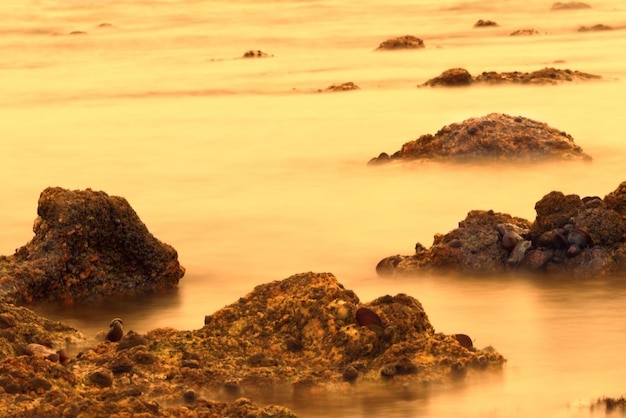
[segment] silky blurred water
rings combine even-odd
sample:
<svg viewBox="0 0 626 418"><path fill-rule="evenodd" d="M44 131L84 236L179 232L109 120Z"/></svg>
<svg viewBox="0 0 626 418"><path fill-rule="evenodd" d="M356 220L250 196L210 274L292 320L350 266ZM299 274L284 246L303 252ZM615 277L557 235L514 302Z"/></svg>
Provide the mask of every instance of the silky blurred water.
<svg viewBox="0 0 626 418"><path fill-rule="evenodd" d="M373 266L386 255L412 253L416 241L430 247L434 233L448 233L472 209L490 209L533 220L535 202L549 191L604 196L626 180L623 105L626 88L626 11L621 1L594 2L589 10L555 12L543 1L416 1L412 2L280 1L140 1L21 0L0 5L0 92L2 186L0 196L0 254L9 254L31 239L38 195L46 186L101 190L125 197L155 236L175 247L187 272L175 294L146 298L134 303L109 301L101 305L37 308L46 315L66 321L92 336L119 315L129 329L144 332L155 327L200 328L205 317L262 284L305 271L331 272L365 302L385 294L406 293L421 300L437 332L470 334L480 348L491 344L509 360L503 373L442 391L397 393L356 387L354 395L309 399L286 397L282 391L254 395L260 403L276 401L292 407L299 416L452 416L486 417L544 416L565 417L590 416L588 402L604 395L621 396L625 367L620 360L626 344L623 278L582 281L465 277L377 278ZM395 152L403 143L452 123L493 112L530 117L568 132L593 159L592 163L473 165L458 167L430 164L367 167L365 162L382 152ZM509 86L419 90L416 86L452 67L464 67L474 75L484 71L535 71L548 65L603 75L603 81L552 86ZM375 47L387 38L409 34L425 39L425 50L376 52ZM343 93L315 93L319 89L351 80L362 89ZM616 28L612 31L579 33L577 28L601 23ZM242 54L249 49L266 51L272 58L244 60ZM539 36L511 37L510 32L530 27L540 31ZM477 19L495 20L497 28L472 28Z"/></svg>

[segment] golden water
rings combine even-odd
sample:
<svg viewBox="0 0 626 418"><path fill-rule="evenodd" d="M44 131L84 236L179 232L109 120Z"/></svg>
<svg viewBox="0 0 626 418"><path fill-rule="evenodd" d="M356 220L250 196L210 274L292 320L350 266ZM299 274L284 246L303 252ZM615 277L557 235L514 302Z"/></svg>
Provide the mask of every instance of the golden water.
<svg viewBox="0 0 626 418"><path fill-rule="evenodd" d="M161 325L191 330L203 326L203 318L263 283L306 271L330 271L365 302L383 294L408 293L421 301L437 331L469 333L478 346L494 345L509 360L502 375L435 394L376 394L308 400L266 395L259 402L280 401L304 416L381 416L590 416L585 403L602 395L617 396L623 394L626 283L622 279L567 282L504 278L377 278L373 267L383 256L412 253L416 241L429 246L435 233L450 231L471 209L488 209L534 219L534 203L549 191L604 196L626 178L623 99L626 91L626 7L619 1L594 1L590 10L551 12L549 2L361 1L217 1L213 0L141 1L20 0L0 5L0 116L2 185L0 191L0 254L9 254L31 239L38 195L46 186L102 190L127 199L154 235L175 247L187 272L175 294L126 303L43 311L90 334L106 327L111 317L121 316L128 328L143 332ZM368 168L365 163L382 151L392 152L410 140L448 124L493 112L530 117L568 132L593 159L592 163L484 166L400 165ZM475 87L460 89L419 89L415 86L451 67L464 67L474 74L484 71L534 71L549 65L603 75L601 82L552 86ZM407 33L425 39L426 49L414 51L373 52L381 41ZM320 94L313 91L350 80L361 87L360 91ZM602 23L618 29L605 32L577 33L576 28ZM268 59L239 59L249 48L275 55ZM510 38L511 31L535 27L542 35ZM472 29L478 18L498 21L498 28Z"/></svg>

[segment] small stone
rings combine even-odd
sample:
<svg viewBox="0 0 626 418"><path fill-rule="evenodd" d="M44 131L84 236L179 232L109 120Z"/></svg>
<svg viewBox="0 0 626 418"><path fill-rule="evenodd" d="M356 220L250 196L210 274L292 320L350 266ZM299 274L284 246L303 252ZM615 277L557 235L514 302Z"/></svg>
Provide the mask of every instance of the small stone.
<svg viewBox="0 0 626 418"><path fill-rule="evenodd" d="M474 25L474 27L494 27L499 25L495 22L490 20L486 20L480 19Z"/></svg>
<svg viewBox="0 0 626 418"><path fill-rule="evenodd" d="M87 379L89 383L94 386L98 386L102 388L112 386L113 382L113 377L111 373L105 370L98 370L88 374Z"/></svg>
<svg viewBox="0 0 626 418"><path fill-rule="evenodd" d="M183 394L183 401L188 404L192 404L195 403L198 397L196 392L192 390L186 390Z"/></svg>
<svg viewBox="0 0 626 418"><path fill-rule="evenodd" d="M407 49L413 49L424 48L424 44L423 40L414 36L410 35L406 35L399 37L390 39L383 42L378 46L377 50Z"/></svg>
<svg viewBox="0 0 626 418"><path fill-rule="evenodd" d="M355 381L358 376L359 372L358 371L354 366L350 365L344 369L343 375L343 379L349 382Z"/></svg>

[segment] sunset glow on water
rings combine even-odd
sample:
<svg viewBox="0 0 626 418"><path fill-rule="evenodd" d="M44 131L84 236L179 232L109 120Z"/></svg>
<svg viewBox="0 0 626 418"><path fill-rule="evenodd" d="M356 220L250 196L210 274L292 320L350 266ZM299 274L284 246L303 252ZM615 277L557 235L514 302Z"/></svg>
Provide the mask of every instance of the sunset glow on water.
<svg viewBox="0 0 626 418"><path fill-rule="evenodd" d="M69 309L41 308L44 313L93 335L118 315L129 328L141 332L164 326L185 329L201 328L205 316L237 300L257 285L305 271L331 272L364 302L386 294L406 293L421 301L436 331L469 333L480 348L491 344L509 360L502 375L426 396L414 393L404 396L365 389L349 398L306 401L265 393L255 402L276 401L292 408L301 417L336 416L442 416L495 417L534 416L568 417L589 416L588 402L602 396L620 396L624 392L622 352L626 346L625 278L581 282L442 277L378 278L373 268L381 258L395 254L412 254L416 241L430 247L434 233L448 233L473 209L488 209L534 220L534 204L551 190L602 197L626 180L623 105L626 94L626 6L618 1L593 2L590 10L550 11L551 3L536 1L471 2L439 1L390 2L302 1L140 1L21 0L0 5L0 49L1 166L3 170L0 254L8 255L31 239L39 193L48 186L99 190L126 198L155 237L175 247L187 272L176 294L150 298L135 304L115 303ZM594 160L590 163L567 163L482 165L402 164L371 167L365 163L381 152L393 153L404 143L449 124L494 112L526 116L567 132ZM534 71L549 66L602 75L602 81L540 86L478 86L456 89L415 87L449 68L462 67L474 75L486 71ZM408 34L423 38L426 48L408 51L374 51L383 40ZM361 89L339 93L316 93L331 85L351 81ZM261 59L241 59L245 51L255 49L273 56ZM614 30L578 33L578 28L602 23ZM496 28L472 28L479 18L499 22ZM538 35L511 37L511 31L534 27Z"/></svg>

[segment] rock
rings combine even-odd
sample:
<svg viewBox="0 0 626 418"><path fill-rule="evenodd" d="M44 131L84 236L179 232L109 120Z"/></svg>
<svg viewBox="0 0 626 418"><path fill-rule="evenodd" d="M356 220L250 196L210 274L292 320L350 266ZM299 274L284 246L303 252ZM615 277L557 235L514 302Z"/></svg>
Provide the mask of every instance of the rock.
<svg viewBox="0 0 626 418"><path fill-rule="evenodd" d="M11 302L26 303L36 300L46 299L71 304L78 300L111 297L121 298L174 289L184 274L184 268L179 264L176 251L170 246L161 242L151 234L125 199L89 189L82 191L72 191L60 188L47 188L41 193L33 229L35 235L31 241L17 250L13 256L0 257L0 269L3 275L0 285L0 298Z"/></svg>
<svg viewBox="0 0 626 418"><path fill-rule="evenodd" d="M248 50L243 54L243 58L267 58L273 56L266 53L260 50Z"/></svg>
<svg viewBox="0 0 626 418"><path fill-rule="evenodd" d="M490 20L486 20L480 19L474 25L475 28L488 27L495 27L499 25L495 22Z"/></svg>
<svg viewBox="0 0 626 418"><path fill-rule="evenodd" d="M602 24L597 24L595 25L590 27L584 26L582 26L578 28L578 32L602 31L612 30L612 27Z"/></svg>
<svg viewBox="0 0 626 418"><path fill-rule="evenodd" d="M510 36L525 36L536 35L540 33L537 30L533 29L520 29L511 33Z"/></svg>
<svg viewBox="0 0 626 418"><path fill-rule="evenodd" d="M555 84L567 82L597 80L601 78L600 76L573 70L565 69L564 70L547 67L540 70L529 72L502 72L486 71L477 76L472 77L465 69L459 68L447 70L439 76L429 80L417 87L432 86L430 87L460 85L467 85L475 83L481 83L493 85L506 84Z"/></svg>
<svg viewBox="0 0 626 418"><path fill-rule="evenodd" d="M389 39L383 42L378 46L377 50L383 50L406 49L417 49L425 47L423 40L414 36L410 35L406 35L400 37Z"/></svg>
<svg viewBox="0 0 626 418"><path fill-rule="evenodd" d="M571 10L588 9L592 7L588 4L581 2L572 1L568 2L556 2L551 6L551 10Z"/></svg>
<svg viewBox="0 0 626 418"><path fill-rule="evenodd" d="M575 145L572 137L566 133L551 127L544 123L518 116L514 117L503 114L494 113L481 117L468 119L460 123L456 123L443 127L434 135L426 134L413 141L408 142L389 160L426 160L442 162L501 161L527 161L534 162L544 160L572 160L587 161L591 159L579 146ZM376 163L383 163L381 159Z"/></svg>
<svg viewBox="0 0 626 418"><path fill-rule="evenodd" d="M421 86L465 86L470 85L473 81L471 74L466 70L462 68L455 68L444 71L441 75L426 82Z"/></svg>
<svg viewBox="0 0 626 418"><path fill-rule="evenodd" d="M584 278L622 274L626 271L626 181L603 199L594 196L582 199L576 195L566 195L557 191L550 192L535 204L536 215L534 223L491 211L470 211L464 221L459 222L459 227L445 235L436 234L432 246L411 256L393 256L397 263L387 263L383 275L414 274L430 271L439 271L469 274L492 274L515 273L520 271L563 276L570 278ZM457 242L462 245L450 245Z"/></svg>
<svg viewBox="0 0 626 418"><path fill-rule="evenodd" d="M361 88L352 82L345 82L347 83L335 84L334 84L328 87L323 91L327 92L338 92L345 91L358 90Z"/></svg>

